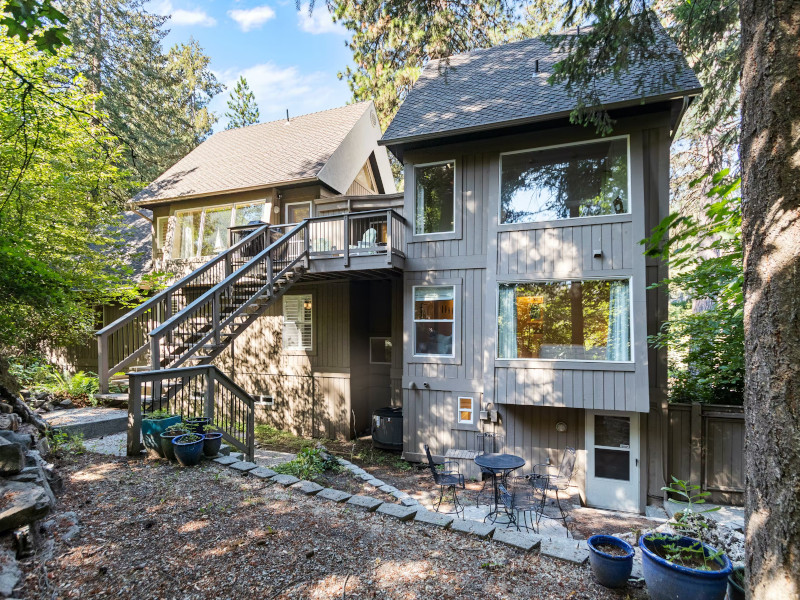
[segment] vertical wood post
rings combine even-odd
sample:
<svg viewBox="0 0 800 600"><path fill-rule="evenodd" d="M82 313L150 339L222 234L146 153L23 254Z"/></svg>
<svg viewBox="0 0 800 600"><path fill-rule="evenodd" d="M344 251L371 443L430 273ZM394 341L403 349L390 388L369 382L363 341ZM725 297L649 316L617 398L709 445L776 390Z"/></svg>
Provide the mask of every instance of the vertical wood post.
<svg viewBox="0 0 800 600"><path fill-rule="evenodd" d="M220 328L220 294L217 290L213 296L212 305L212 317L213 337L214 343L218 345L221 343Z"/></svg>
<svg viewBox="0 0 800 600"><path fill-rule="evenodd" d="M304 236L305 234L304 243L304 266L308 269L310 265L310 241L311 229L310 222L306 220L306 224L304 228Z"/></svg>
<svg viewBox="0 0 800 600"><path fill-rule="evenodd" d="M109 372L108 341L107 334L104 334L97 337L98 349L98 370L99 388L101 393L105 394L109 392Z"/></svg>
<svg viewBox="0 0 800 600"><path fill-rule="evenodd" d="M274 279L273 263L271 254L271 250L267 257L267 283L269 286L269 293L270 297L274 297L274 284L273 277Z"/></svg>
<svg viewBox="0 0 800 600"><path fill-rule="evenodd" d="M344 266L349 268L350 260L349 252L350 232L350 224L349 215L345 214L343 218L344 236Z"/></svg>
<svg viewBox="0 0 800 600"><path fill-rule="evenodd" d="M151 361L151 370L158 370L161 368L160 343L160 338L151 335L150 339Z"/></svg>
<svg viewBox="0 0 800 600"><path fill-rule="evenodd" d="M214 397L215 385L214 368L210 367L206 367L206 387L204 399L204 416L209 418L212 424L214 421Z"/></svg>
<svg viewBox="0 0 800 600"><path fill-rule="evenodd" d="M393 222L392 211L388 209L387 214L387 237L386 241L387 247L387 262L390 266L392 264L393 246L393 238L392 234Z"/></svg>
<svg viewBox="0 0 800 600"><path fill-rule="evenodd" d="M703 445L702 434L702 405L699 403L692 403L691 407L690 430L690 483L694 485L699 485L704 489L702 478L702 449Z"/></svg>
<svg viewBox="0 0 800 600"><path fill-rule="evenodd" d="M232 264L231 253L229 252L225 254L224 261L224 277L227 278L232 272Z"/></svg>
<svg viewBox="0 0 800 600"><path fill-rule="evenodd" d="M141 435L141 409L142 405L141 390L141 383L136 375L130 374L129 379L128 423L127 434L127 456L138 456L141 449L140 439Z"/></svg>
<svg viewBox="0 0 800 600"><path fill-rule="evenodd" d="M248 408L247 415L246 435L247 437L247 452L248 460L252 462L254 459L254 418L255 406L251 401L249 404L245 403Z"/></svg>

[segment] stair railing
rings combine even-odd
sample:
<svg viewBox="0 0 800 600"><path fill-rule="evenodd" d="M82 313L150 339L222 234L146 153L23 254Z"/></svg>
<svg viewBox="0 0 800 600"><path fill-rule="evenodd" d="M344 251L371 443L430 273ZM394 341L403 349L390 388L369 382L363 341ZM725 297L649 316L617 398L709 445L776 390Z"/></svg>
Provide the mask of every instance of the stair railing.
<svg viewBox="0 0 800 600"><path fill-rule="evenodd" d="M254 399L213 364L173 369L129 373L129 387L130 393L128 407L127 453L131 456L139 455L141 448L141 424L143 407L147 405L147 410L166 410L172 414L180 415L184 420L193 417L208 417L216 429L222 432L224 440L247 455L248 460L252 461L254 453ZM154 390L152 396L146 396L150 389Z"/></svg>
<svg viewBox="0 0 800 600"><path fill-rule="evenodd" d="M301 262L308 269L309 246L308 221L304 221L255 256L245 265L214 286L181 311L173 315L149 333L151 366L152 370L176 368L191 358L196 358L199 351L208 349L213 356L199 357L201 362L210 361L231 338L238 318L246 318L256 314L248 311L259 299L275 297L276 293L275 285Z"/></svg>
<svg viewBox="0 0 800 600"><path fill-rule="evenodd" d="M116 374L145 356L150 346L148 333L156 327L187 306L191 300L190 288L201 289L211 287L235 271L237 266L244 263L268 245L270 225L260 226L229 248L104 328L97 332L98 352L98 374L101 393L107 393L110 379Z"/></svg>

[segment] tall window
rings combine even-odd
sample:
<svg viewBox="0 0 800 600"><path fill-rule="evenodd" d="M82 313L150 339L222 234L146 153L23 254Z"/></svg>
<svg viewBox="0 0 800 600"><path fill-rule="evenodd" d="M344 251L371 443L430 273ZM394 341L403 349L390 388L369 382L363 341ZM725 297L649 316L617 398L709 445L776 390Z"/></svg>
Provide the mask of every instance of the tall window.
<svg viewBox="0 0 800 600"><path fill-rule="evenodd" d="M176 211L176 230L174 236L173 251L172 258L196 258L206 256L213 256L228 248L228 227L247 224L253 221L262 220L265 203L263 200L231 205Z"/></svg>
<svg viewBox="0 0 800 600"><path fill-rule="evenodd" d="M629 212L628 171L628 156L627 139L614 139L503 155L501 171L501 223L519 223L625 213Z"/></svg>
<svg viewBox="0 0 800 600"><path fill-rule="evenodd" d="M455 163L451 161L447 163L416 167L414 171L415 187L415 234L444 233L454 231L454 222L455 204L454 185Z"/></svg>
<svg viewBox="0 0 800 600"><path fill-rule="evenodd" d="M454 286L420 286L414 288L414 354L421 355L453 356L454 336L454 302L455 290Z"/></svg>
<svg viewBox="0 0 800 600"><path fill-rule="evenodd" d="M312 350L312 294L303 295L286 295L283 299L283 349L288 350Z"/></svg>
<svg viewBox="0 0 800 600"><path fill-rule="evenodd" d="M628 280L586 280L578 281L540 282L499 285L498 358L526 358L623 361L631 361L630 297Z"/></svg>

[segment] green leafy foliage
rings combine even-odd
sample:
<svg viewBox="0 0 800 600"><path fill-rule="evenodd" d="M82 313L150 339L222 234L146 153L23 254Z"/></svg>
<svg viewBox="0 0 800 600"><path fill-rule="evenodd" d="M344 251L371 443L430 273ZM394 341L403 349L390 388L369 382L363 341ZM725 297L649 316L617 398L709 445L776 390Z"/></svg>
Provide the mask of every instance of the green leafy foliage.
<svg viewBox="0 0 800 600"><path fill-rule="evenodd" d="M99 390L99 381L95 374L82 371L72 374L65 370L60 370L52 364L35 360L25 361L11 360L9 372L23 386L32 391L44 391L57 396L76 398L85 398L95 405L95 395Z"/></svg>
<svg viewBox="0 0 800 600"><path fill-rule="evenodd" d="M227 102L228 110L224 115L229 119L226 129L230 129L248 126L259 123L259 110L253 94L244 76L240 76L238 81Z"/></svg>
<svg viewBox="0 0 800 600"><path fill-rule="evenodd" d="M340 467L337 461L330 455L320 448L315 448L305 447L298 454L296 458L291 461L272 467L277 473L292 475L301 479L308 480L313 480L326 471L339 471Z"/></svg>
<svg viewBox="0 0 800 600"><path fill-rule="evenodd" d="M169 418L173 415L167 410L161 409L157 410L144 413L142 417L144 419L157 420L161 420Z"/></svg>
<svg viewBox="0 0 800 600"><path fill-rule="evenodd" d="M56 430L49 433L49 441L51 450L54 454L62 456L72 454L77 455L85 453L84 438L83 434L79 434L71 435L66 432Z"/></svg>
<svg viewBox="0 0 800 600"><path fill-rule="evenodd" d="M731 178L726 170L712 177L706 207L700 217L672 213L655 228L650 238L644 240L647 255L660 257L668 263L673 274L656 285L666 286L675 300L672 304L669 318L657 335L651 336L650 342L654 347L670 349L670 400L675 401L694 401L722 404L741 404L743 400L744 372L743 261L741 230L741 199L738 193L740 180ZM705 177L696 181L695 186L705 181Z"/></svg>
<svg viewBox="0 0 800 600"><path fill-rule="evenodd" d="M5 0L2 4L0 23L6 30L6 35L11 38L17 38L24 43L31 41L37 50L53 54L62 46L70 44L67 34L67 30L63 25L67 23L67 17L48 0Z"/></svg>

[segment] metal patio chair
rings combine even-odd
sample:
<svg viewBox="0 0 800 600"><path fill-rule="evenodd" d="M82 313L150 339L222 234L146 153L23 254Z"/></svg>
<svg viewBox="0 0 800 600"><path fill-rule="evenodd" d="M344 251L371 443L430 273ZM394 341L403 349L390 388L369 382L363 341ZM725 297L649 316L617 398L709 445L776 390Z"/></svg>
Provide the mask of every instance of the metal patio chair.
<svg viewBox="0 0 800 600"><path fill-rule="evenodd" d="M532 474L528 476L535 490L540 493L540 501L536 513L536 525L538 529L541 517L563 521L568 536L569 538L569 528L567 524L567 517L560 500L560 493L566 492L570 484L576 460L576 452L574 448L568 446L564 451L561 462L556 471L554 465L544 464L534 465ZM555 492L555 500L560 516L546 514L548 492Z"/></svg>
<svg viewBox="0 0 800 600"><path fill-rule="evenodd" d="M430 468L435 483L439 486L440 492L438 503L436 504L435 511L438 512L441 504L446 495L451 494L454 511L440 511L444 514L454 514L463 518L464 508L458 498L457 489L465 489L465 480L463 475L458 472L458 463L454 461L446 461L438 465L434 463L428 444L424 446ZM448 469L449 465L453 465L455 469ZM441 470L436 467L444 467Z"/></svg>
<svg viewBox="0 0 800 600"><path fill-rule="evenodd" d="M482 454L487 453L503 453L503 448L504 436L501 434L485 432L476 434L476 450ZM483 485L476 495L476 506L480 506L480 499L487 493L492 494L491 502L485 502L488 506L494 502L492 480L496 475L493 471L479 466L483 481Z"/></svg>
<svg viewBox="0 0 800 600"><path fill-rule="evenodd" d="M536 519L536 515L541 503L541 497L537 495L534 480L530 475L507 478L507 486L513 490L513 505L517 527L519 528L520 515L522 517L522 521L521 525L528 531L532 530L538 534L538 523Z"/></svg>

